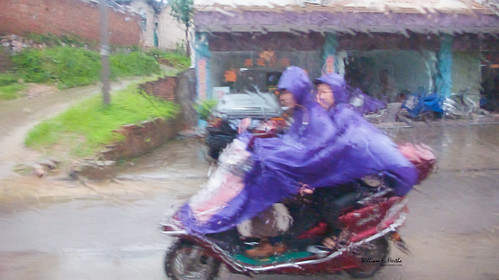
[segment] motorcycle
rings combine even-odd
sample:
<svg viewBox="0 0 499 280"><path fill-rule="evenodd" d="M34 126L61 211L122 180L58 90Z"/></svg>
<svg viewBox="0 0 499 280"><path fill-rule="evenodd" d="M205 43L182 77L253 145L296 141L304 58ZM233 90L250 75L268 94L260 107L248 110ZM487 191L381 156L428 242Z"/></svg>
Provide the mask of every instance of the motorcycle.
<svg viewBox="0 0 499 280"><path fill-rule="evenodd" d="M371 180L364 183L370 186L371 193L356 202L353 208L344 209L338 221L341 232L338 242L338 246L334 249L312 244L305 250L289 250L281 254L262 259L255 259L244 255L244 251L259 243L254 240L245 238L234 229L223 233L204 235L191 232L184 228L175 214L161 224L161 229L164 234L178 239L168 250L164 260L164 270L170 279L216 279L222 264L232 273L250 276L257 274L295 274L302 275L324 273L337 273L343 271L357 278L365 278L373 276L379 269L391 262L396 262L401 260L389 258L389 240L404 252L409 253L408 247L397 231L404 224L408 211L406 198L393 195L390 188L381 180ZM435 163L435 157L424 146L403 146L400 151L418 168L420 181L425 179L430 173ZM298 239L317 240L317 237L326 237L327 226L323 221L300 235ZM234 162L236 166L241 166L240 162Z"/></svg>
<svg viewBox="0 0 499 280"><path fill-rule="evenodd" d="M444 100L435 93L429 95L425 95L421 93L415 94L410 94L407 98L403 103L401 108L397 115L397 120L407 122L409 123L414 120L417 121L429 121L437 119L442 117L444 111L443 104Z"/></svg>
<svg viewBox="0 0 499 280"><path fill-rule="evenodd" d="M460 91L457 93L453 93L448 97L444 99L443 103L444 117L450 119L474 119L478 115L487 115L488 112L480 108L479 103L479 97L476 93L474 97L470 90L472 89L468 88L465 90Z"/></svg>
<svg viewBox="0 0 499 280"><path fill-rule="evenodd" d="M347 212L338 219L344 233L337 250L329 250L320 246L311 246L305 251L292 251L265 259L252 259L239 252L233 252L229 249L222 249L218 242L224 238L216 239L200 235L190 234L175 222L162 224L163 233L180 239L167 252L164 263L166 274L172 279L214 279L218 274L221 264L226 265L230 272L249 276L253 274L301 274L334 273L340 271L345 271L354 277L370 277L376 273L386 261L389 253L389 240L393 241L403 250L408 250L397 231L406 219L407 210L406 199L399 197L389 197L384 195L389 192L383 192L376 196L368 197L361 208ZM300 238L319 236L325 234L325 224L321 223L304 233Z"/></svg>

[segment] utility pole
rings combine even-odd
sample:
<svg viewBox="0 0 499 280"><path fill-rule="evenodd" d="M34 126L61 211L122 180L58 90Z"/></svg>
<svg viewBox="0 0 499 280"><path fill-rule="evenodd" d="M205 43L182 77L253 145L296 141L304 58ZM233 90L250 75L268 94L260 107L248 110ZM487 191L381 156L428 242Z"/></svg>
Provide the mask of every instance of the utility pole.
<svg viewBox="0 0 499 280"><path fill-rule="evenodd" d="M100 49L101 61L101 78L102 86L103 104L106 106L110 104L110 96L109 71L110 73L109 64L109 46L108 23L107 4L107 0L100 0L100 37L101 45Z"/></svg>

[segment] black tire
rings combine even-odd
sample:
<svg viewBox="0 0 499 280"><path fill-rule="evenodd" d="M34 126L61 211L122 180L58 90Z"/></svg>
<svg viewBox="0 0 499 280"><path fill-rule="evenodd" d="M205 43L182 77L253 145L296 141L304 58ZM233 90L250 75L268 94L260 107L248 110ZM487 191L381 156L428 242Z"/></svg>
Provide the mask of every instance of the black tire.
<svg viewBox="0 0 499 280"><path fill-rule="evenodd" d="M355 249L354 255L360 259L363 258L369 261L361 262L361 266L358 268L352 269L345 271L354 278L368 278L373 276L382 266L381 260L386 260L389 253L389 246L388 242L386 238L382 237L362 245Z"/></svg>
<svg viewBox="0 0 499 280"><path fill-rule="evenodd" d="M164 261L164 266L166 274L170 279L179 280L210 280L215 279L218 275L221 263L216 259L210 256L205 249L186 240L180 239L167 251Z"/></svg>
<svg viewBox="0 0 499 280"><path fill-rule="evenodd" d="M424 122L433 121L437 119L438 115L438 113L433 111L422 112L421 118Z"/></svg>

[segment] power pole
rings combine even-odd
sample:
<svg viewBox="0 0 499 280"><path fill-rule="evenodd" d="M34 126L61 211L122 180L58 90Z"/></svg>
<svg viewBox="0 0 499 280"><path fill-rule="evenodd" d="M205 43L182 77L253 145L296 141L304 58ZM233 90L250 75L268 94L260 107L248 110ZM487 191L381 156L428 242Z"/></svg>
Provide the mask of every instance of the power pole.
<svg viewBox="0 0 499 280"><path fill-rule="evenodd" d="M107 4L107 0L100 0L100 37L101 45L100 49L101 61L101 78L102 86L103 104L106 106L110 104L110 92L109 75L110 71L109 66L109 46L108 23Z"/></svg>

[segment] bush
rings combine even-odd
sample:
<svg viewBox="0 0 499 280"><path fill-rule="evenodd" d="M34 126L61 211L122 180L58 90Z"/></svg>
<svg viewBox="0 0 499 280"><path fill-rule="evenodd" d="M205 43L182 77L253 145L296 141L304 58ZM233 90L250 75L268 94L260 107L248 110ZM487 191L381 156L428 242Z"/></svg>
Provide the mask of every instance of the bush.
<svg viewBox="0 0 499 280"><path fill-rule="evenodd" d="M208 100L203 100L201 103L196 106L196 110L199 114L200 119L204 120L208 120L214 107L217 105L217 100L211 99L206 99Z"/></svg>

